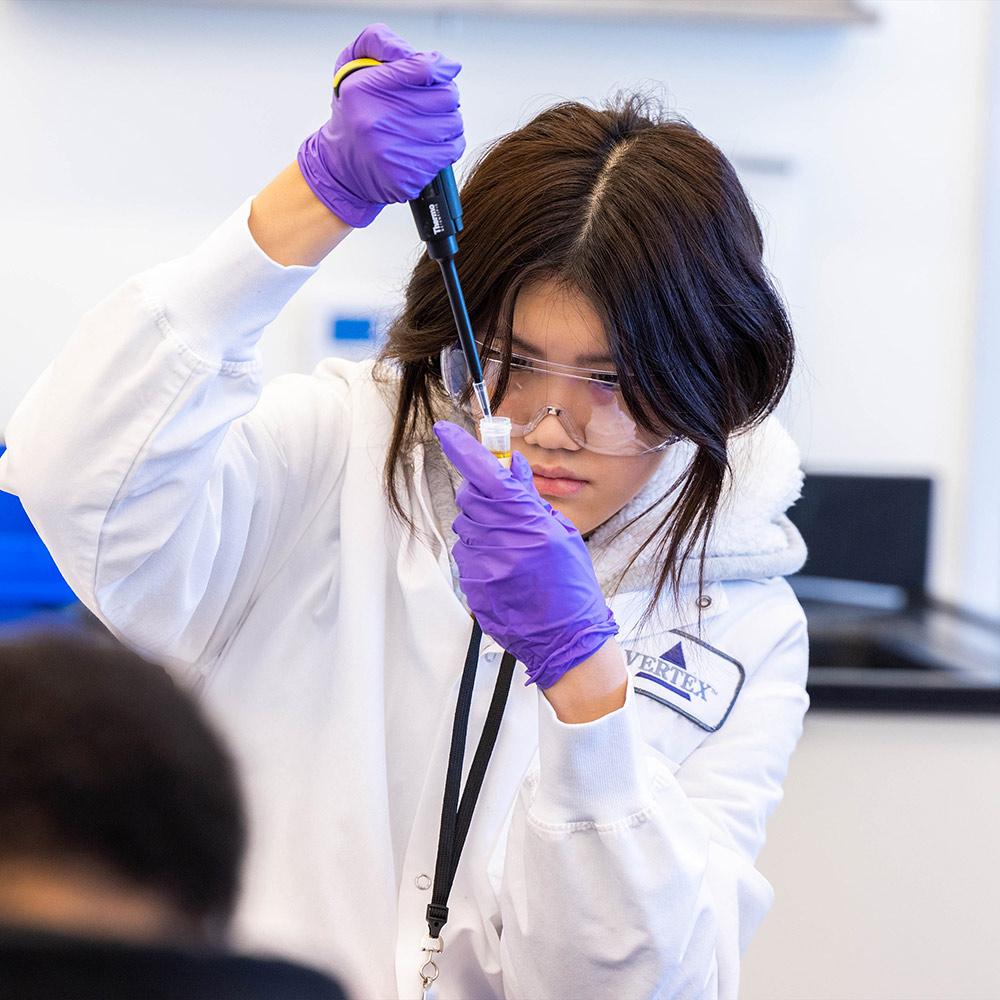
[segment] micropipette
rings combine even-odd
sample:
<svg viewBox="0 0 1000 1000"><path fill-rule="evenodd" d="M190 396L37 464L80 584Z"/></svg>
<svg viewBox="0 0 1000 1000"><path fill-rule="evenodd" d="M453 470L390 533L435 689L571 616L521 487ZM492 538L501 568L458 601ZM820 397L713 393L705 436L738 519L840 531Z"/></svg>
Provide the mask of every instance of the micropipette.
<svg viewBox="0 0 1000 1000"><path fill-rule="evenodd" d="M420 238L426 245L428 256L439 264L453 317L471 380L473 391L484 417L488 419L492 417L488 392L486 388L481 364L456 267L455 258L458 252L457 234L462 231L462 211L459 194L452 167L448 166L441 170L416 198L409 202ZM351 73L366 67L380 65L380 61L366 57L349 61L336 72L333 82L334 95L339 97L339 87L344 78Z"/></svg>
<svg viewBox="0 0 1000 1000"><path fill-rule="evenodd" d="M440 171L415 200L409 202L420 237L425 243L429 257L438 262L476 398L485 418L491 418L490 402L478 353L455 262L458 251L457 233L462 230L462 209L452 167L448 166Z"/></svg>

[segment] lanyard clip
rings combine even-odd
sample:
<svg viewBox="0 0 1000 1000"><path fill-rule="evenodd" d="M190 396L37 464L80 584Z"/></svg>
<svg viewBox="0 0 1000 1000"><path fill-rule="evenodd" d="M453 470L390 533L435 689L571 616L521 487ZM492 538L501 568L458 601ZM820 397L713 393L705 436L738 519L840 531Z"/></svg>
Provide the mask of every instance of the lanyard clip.
<svg viewBox="0 0 1000 1000"><path fill-rule="evenodd" d="M440 939L441 930L447 922L449 914L449 910L446 905L436 904L432 902L427 906L426 913L426 917L430 939Z"/></svg>
<svg viewBox="0 0 1000 1000"><path fill-rule="evenodd" d="M427 957L421 966L418 973L421 979L422 989L425 995L439 976L439 968L433 957L443 952L444 946L444 940L440 936L430 937L424 939L422 950Z"/></svg>

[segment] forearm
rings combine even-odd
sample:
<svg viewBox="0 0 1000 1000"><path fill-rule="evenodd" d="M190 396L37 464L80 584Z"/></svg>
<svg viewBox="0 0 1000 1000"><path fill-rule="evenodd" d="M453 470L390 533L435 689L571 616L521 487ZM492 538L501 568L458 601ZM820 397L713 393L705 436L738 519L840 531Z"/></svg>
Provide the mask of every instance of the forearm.
<svg viewBox="0 0 1000 1000"><path fill-rule="evenodd" d="M315 195L304 180L297 164L293 162L280 173L253 199L249 227L255 241L270 258L281 265L316 265L352 231L352 227L333 214Z"/></svg>
<svg viewBox="0 0 1000 1000"><path fill-rule="evenodd" d="M543 692L561 722L568 723L583 723L593 721L621 708L625 702L628 674L623 653L617 642L612 638L590 657L570 670Z"/></svg>
<svg viewBox="0 0 1000 1000"><path fill-rule="evenodd" d="M190 253L141 272L87 312L76 331L12 416L7 429L8 450L0 461L0 487L18 493L68 582L90 608L142 649L192 661L213 629L207 619L225 603L237 571L248 562L240 554L248 537L260 549L270 514L280 511L280 484L270 483L273 502L263 502L263 468L280 469L286 458L268 463L261 457L274 436L262 429L254 442L227 433L255 407L260 389L258 341L262 331L312 272L310 268L283 268L267 257L248 232L246 203ZM164 603L163 593L182 595Z"/></svg>

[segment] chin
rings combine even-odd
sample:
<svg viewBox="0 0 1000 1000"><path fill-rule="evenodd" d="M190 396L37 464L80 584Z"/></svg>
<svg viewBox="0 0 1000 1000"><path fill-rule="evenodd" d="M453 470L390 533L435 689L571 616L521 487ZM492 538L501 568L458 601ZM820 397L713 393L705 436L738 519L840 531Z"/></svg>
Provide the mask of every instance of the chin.
<svg viewBox="0 0 1000 1000"><path fill-rule="evenodd" d="M602 522L587 511L581 509L571 500L563 498L544 498L556 510L570 520L582 535L592 531Z"/></svg>

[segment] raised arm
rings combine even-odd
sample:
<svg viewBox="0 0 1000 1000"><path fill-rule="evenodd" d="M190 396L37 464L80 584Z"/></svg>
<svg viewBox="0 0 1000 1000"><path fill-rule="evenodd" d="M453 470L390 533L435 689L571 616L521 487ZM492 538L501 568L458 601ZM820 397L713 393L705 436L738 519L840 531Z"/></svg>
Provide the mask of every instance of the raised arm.
<svg viewBox="0 0 1000 1000"><path fill-rule="evenodd" d="M188 255L135 276L87 314L71 340L21 402L7 429L7 450L0 462L0 488L16 493L74 591L109 627L138 648L169 659L205 664L225 644L274 553L279 555L317 503L337 488L349 431L350 389L334 379L287 375L262 391L258 339L318 262L354 228L369 224L385 204L408 200L464 150L454 77L459 67L435 53L418 53L382 25L373 25L341 53L337 66L365 54L384 63L346 78L326 123L303 143L295 162Z"/></svg>
<svg viewBox="0 0 1000 1000"><path fill-rule="evenodd" d="M249 220L249 229L255 241L267 256L277 263L286 266L299 265L316 266L352 231L351 227L331 211L315 194L306 182L297 163L291 163L253 199Z"/></svg>

